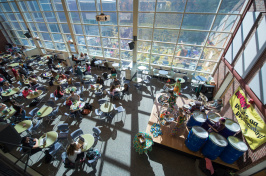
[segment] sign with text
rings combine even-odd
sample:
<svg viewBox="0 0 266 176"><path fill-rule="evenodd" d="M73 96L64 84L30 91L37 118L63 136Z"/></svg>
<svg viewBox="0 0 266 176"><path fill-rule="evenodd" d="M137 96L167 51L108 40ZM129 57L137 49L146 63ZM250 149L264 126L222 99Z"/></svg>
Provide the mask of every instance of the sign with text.
<svg viewBox="0 0 266 176"><path fill-rule="evenodd" d="M239 87L236 91L231 98L229 102L241 128L243 134L251 149L254 150L264 143L266 142L266 126L264 122L253 106L248 103L247 98L244 93L242 89Z"/></svg>

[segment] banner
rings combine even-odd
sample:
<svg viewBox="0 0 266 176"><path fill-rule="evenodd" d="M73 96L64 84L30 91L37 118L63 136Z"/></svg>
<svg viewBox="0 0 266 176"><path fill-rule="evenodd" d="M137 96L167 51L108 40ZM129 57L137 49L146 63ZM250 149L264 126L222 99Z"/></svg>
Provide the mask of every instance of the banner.
<svg viewBox="0 0 266 176"><path fill-rule="evenodd" d="M266 142L266 126L264 122L253 106L249 104L247 98L244 93L242 89L239 87L236 91L231 98L229 102L241 128L243 134L251 149L254 150L264 143Z"/></svg>

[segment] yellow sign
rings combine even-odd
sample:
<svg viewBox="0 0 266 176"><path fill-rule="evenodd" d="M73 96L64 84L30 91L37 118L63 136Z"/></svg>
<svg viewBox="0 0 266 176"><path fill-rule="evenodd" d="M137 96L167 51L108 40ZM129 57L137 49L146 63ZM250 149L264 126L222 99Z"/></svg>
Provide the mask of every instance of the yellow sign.
<svg viewBox="0 0 266 176"><path fill-rule="evenodd" d="M254 150L264 143L266 142L266 126L264 122L253 106L248 103L245 95L242 89L239 87L231 98L229 102L241 128L243 134L251 149Z"/></svg>

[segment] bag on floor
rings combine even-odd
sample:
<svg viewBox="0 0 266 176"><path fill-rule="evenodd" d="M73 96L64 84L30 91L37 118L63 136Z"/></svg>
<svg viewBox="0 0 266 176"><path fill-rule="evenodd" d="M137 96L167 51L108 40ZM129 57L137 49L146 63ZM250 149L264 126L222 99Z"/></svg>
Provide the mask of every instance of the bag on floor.
<svg viewBox="0 0 266 176"><path fill-rule="evenodd" d="M108 75L105 71L105 73L103 73L103 77L104 79L108 79Z"/></svg>
<svg viewBox="0 0 266 176"><path fill-rule="evenodd" d="M71 162L68 158L66 158L64 163L64 167L67 168L75 168L75 164Z"/></svg>

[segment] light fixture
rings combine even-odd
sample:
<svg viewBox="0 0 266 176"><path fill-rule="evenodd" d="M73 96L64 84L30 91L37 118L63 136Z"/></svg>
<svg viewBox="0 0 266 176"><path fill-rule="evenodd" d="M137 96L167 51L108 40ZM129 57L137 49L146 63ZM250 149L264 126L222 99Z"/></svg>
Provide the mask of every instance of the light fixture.
<svg viewBox="0 0 266 176"><path fill-rule="evenodd" d="M106 21L110 21L110 15L105 15L103 12L102 4L102 0L100 0L101 8L101 14L100 15L96 15L96 21L102 21L102 22Z"/></svg>

